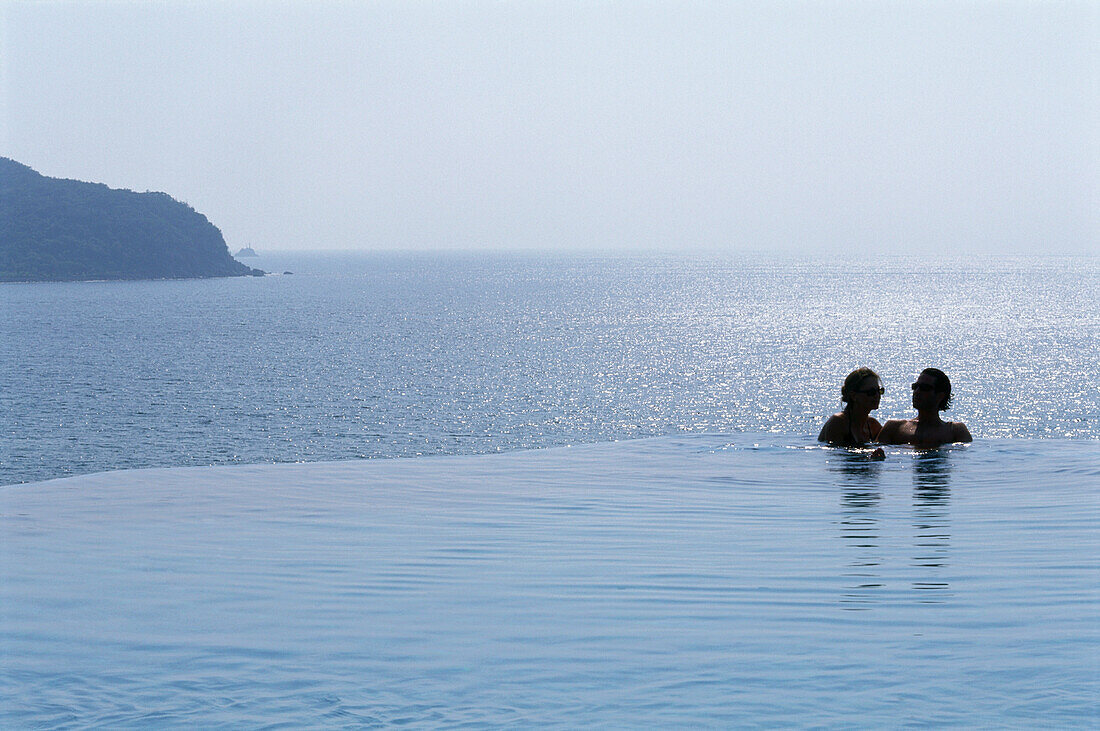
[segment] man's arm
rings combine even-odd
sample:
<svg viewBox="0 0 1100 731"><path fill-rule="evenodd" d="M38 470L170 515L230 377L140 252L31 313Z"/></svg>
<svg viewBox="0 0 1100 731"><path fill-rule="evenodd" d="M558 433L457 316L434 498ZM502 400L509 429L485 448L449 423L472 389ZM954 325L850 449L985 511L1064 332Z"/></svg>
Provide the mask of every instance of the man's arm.
<svg viewBox="0 0 1100 731"><path fill-rule="evenodd" d="M878 435L877 441L882 444L895 444L899 443L898 436L898 432L901 420L889 419L882 427Z"/></svg>
<svg viewBox="0 0 1100 731"><path fill-rule="evenodd" d="M961 422L955 422L953 425L953 438L954 442L971 443L973 439L966 425Z"/></svg>

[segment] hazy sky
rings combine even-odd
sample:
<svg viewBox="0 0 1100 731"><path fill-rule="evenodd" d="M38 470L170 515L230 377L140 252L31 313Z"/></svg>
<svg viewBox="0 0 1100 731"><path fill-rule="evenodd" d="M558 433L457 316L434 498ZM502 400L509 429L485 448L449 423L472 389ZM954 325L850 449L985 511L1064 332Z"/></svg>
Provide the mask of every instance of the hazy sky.
<svg viewBox="0 0 1100 731"><path fill-rule="evenodd" d="M258 249L767 249L832 251L851 256L880 251L1094 252L1100 244L1100 2L597 2L139 2L35 3L0 1L0 152L49 175L168 193L191 204L221 228L232 250L250 243Z"/></svg>

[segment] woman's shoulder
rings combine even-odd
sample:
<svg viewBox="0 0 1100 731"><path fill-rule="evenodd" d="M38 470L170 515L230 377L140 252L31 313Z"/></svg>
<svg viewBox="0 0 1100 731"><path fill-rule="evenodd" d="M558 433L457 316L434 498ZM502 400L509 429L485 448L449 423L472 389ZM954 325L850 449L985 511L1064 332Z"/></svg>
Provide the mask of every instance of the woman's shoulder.
<svg viewBox="0 0 1100 731"><path fill-rule="evenodd" d="M878 420L868 415L867 421L870 427L871 441L876 441L884 426Z"/></svg>
<svg viewBox="0 0 1100 731"><path fill-rule="evenodd" d="M848 428L848 415L844 412L838 412L827 419L819 433L818 440L825 442L836 442L847 438Z"/></svg>
<svg viewBox="0 0 1100 731"><path fill-rule="evenodd" d="M830 428L847 428L849 421L849 415L845 412L839 412L830 416L826 421L823 427L823 431Z"/></svg>

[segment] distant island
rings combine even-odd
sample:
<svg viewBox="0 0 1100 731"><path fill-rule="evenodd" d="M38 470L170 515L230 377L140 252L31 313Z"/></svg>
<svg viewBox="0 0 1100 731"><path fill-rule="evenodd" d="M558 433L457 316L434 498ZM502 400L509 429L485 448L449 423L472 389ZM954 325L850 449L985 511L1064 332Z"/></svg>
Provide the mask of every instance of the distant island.
<svg viewBox="0 0 1100 731"><path fill-rule="evenodd" d="M265 274L234 260L220 231L203 214L164 193L112 189L102 184L47 177L14 160L0 157L0 281L60 281L221 277Z"/></svg>
<svg viewBox="0 0 1100 731"><path fill-rule="evenodd" d="M237 252L236 257L256 257L258 256L254 249L247 246L242 248Z"/></svg>

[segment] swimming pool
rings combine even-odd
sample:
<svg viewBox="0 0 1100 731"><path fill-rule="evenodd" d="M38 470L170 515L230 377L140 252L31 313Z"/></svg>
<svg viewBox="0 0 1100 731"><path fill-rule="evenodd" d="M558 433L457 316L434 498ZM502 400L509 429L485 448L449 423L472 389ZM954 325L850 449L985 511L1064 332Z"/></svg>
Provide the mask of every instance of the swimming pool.
<svg viewBox="0 0 1100 731"><path fill-rule="evenodd" d="M1088 441L990 440L923 453L891 448L884 463L817 445L807 436L700 434L491 455L279 465L139 470L91 475L0 489L0 723L7 727L104 725L113 727L186 726L655 726L1095 725L1100 711L1098 498L1100 444Z"/></svg>

